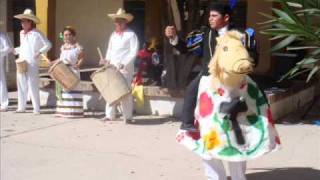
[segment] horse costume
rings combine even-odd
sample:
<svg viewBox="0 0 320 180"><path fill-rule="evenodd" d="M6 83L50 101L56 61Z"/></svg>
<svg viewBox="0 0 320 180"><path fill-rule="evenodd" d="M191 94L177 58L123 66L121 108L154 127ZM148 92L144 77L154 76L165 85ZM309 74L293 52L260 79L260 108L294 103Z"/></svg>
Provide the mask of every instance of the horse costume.
<svg viewBox="0 0 320 180"><path fill-rule="evenodd" d="M247 74L253 70L252 60L242 42L243 34L237 31L229 31L223 36L217 38L217 44L215 54L211 60L209 66L210 76L203 76L200 82L197 101L197 105L195 111L195 125L199 131L193 132L183 130L179 130L176 139L177 141L206 160L216 159L225 160L231 162L240 162L256 158L277 149L280 145L280 141L273 122L270 107L263 92L259 90L256 84Z"/></svg>

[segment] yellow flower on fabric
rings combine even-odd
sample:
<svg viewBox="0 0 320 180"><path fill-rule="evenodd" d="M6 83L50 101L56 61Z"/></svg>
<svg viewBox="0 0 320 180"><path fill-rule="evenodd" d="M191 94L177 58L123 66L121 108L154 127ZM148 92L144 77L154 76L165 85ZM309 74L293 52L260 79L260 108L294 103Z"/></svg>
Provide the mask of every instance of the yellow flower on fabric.
<svg viewBox="0 0 320 180"><path fill-rule="evenodd" d="M220 145L221 143L221 142L218 135L217 131L213 130L208 134L204 136L204 138L205 146L207 150L210 150Z"/></svg>

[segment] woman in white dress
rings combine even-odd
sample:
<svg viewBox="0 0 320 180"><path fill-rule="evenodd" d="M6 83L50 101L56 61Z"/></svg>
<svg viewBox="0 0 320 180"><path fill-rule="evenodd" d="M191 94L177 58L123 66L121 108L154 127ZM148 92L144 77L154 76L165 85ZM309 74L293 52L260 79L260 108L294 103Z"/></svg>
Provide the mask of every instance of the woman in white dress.
<svg viewBox="0 0 320 180"><path fill-rule="evenodd" d="M63 39L64 43L61 47L60 60L65 64L80 78L80 73L79 68L83 62L84 56L84 52L82 46L80 46L76 40L76 32L74 28L70 26L66 26L63 30ZM76 88L68 92L64 91L58 83L56 85L58 101L57 106L56 115L60 117L78 118L84 116L83 103L82 92Z"/></svg>

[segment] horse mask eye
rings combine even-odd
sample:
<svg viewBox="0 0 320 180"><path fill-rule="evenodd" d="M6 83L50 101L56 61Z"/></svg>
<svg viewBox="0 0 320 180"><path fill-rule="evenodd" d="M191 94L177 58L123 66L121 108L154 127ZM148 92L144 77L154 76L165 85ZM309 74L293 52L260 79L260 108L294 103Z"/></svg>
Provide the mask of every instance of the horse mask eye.
<svg viewBox="0 0 320 180"><path fill-rule="evenodd" d="M224 50L225 52L228 51L228 47L226 46L224 46L223 48L223 52Z"/></svg>

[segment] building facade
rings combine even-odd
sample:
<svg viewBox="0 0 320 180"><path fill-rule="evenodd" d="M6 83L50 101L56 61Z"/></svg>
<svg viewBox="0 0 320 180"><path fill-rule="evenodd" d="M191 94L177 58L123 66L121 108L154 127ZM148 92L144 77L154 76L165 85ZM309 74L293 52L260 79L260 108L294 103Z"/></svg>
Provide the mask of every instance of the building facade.
<svg viewBox="0 0 320 180"><path fill-rule="evenodd" d="M51 59L59 58L59 50L62 43L59 39L59 34L65 25L69 25L74 26L77 30L77 35L78 41L84 46L86 57L84 66L89 67L98 66L99 58L96 48L100 47L105 54L108 38L113 30L113 23L107 15L109 13L115 13L119 7L123 7L136 16L132 24L134 30L136 30L140 40L143 41L152 37L163 38L163 29L164 25L161 21L161 17L166 15L162 4L163 0L96 0L4 0L0 0L0 14L5 23L0 27L1 31L7 31L17 47L19 41L18 32L21 30L19 22L12 16L23 12L23 9L28 8L35 10L36 14L43 22L36 27L47 35L49 40L53 43L53 48L48 55ZM265 21L263 17L257 13L261 12L271 14L272 3L264 1L248 0L240 0L237 2L242 2L245 6L246 17L244 21L247 27L252 27L259 31L257 23ZM272 70L272 62L269 50L272 45L268 38L257 33L257 37L260 47L260 62L256 70L256 74L269 74ZM8 64L7 72L9 79L9 87L15 86L15 79L11 77L15 76L15 65L13 61L14 57L12 55Z"/></svg>

